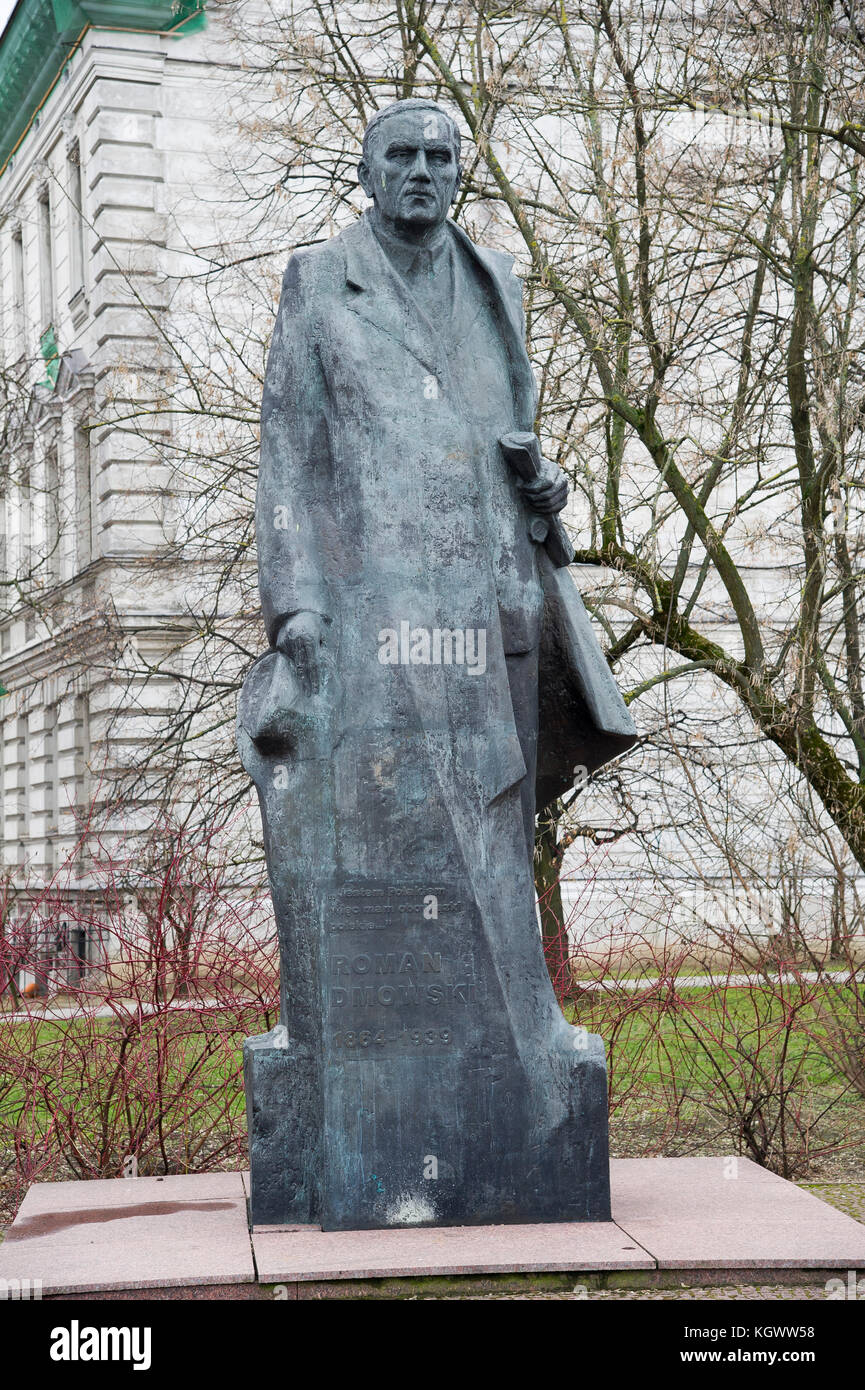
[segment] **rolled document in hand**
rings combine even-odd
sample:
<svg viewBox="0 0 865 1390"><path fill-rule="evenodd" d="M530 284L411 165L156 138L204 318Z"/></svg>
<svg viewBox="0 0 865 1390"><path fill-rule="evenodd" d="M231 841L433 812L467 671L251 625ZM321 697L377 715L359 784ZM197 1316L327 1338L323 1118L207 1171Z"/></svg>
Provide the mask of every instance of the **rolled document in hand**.
<svg viewBox="0 0 865 1390"><path fill-rule="evenodd" d="M506 460L524 483L534 483L544 478L543 461L537 436L530 432L512 432L501 437L499 443ZM544 544L549 559L558 569L573 563L574 549L563 523L558 515L543 515L534 512L529 523L529 534L533 540Z"/></svg>

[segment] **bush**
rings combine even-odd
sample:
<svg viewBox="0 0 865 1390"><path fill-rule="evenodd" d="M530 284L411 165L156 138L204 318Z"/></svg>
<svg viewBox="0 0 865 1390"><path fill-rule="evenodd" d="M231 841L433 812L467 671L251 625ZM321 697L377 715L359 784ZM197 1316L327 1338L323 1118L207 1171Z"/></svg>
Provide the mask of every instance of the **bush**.
<svg viewBox="0 0 865 1390"><path fill-rule="evenodd" d="M207 844L189 844L182 833L165 827L152 842L163 850L124 863L115 852L94 856L91 882L100 885L84 902L71 900L63 874L35 899L0 941L0 979L6 980L27 961L48 997L25 1001L7 992L0 1018L0 1149L15 1164L20 1186L36 1179L117 1177L126 1173L155 1174L243 1167L247 1158L242 1073L243 1037L269 1029L278 1017L279 977L278 951L266 896L227 892L225 866ZM91 943L87 968L70 953L67 942L84 937ZM67 943L66 953L45 953L44 943Z"/></svg>

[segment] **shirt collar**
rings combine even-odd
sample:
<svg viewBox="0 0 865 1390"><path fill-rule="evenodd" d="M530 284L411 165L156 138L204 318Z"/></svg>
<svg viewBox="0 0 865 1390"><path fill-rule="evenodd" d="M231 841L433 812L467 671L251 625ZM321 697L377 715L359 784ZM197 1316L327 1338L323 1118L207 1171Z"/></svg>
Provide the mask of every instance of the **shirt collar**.
<svg viewBox="0 0 865 1390"><path fill-rule="evenodd" d="M375 236L391 263L403 276L411 276L426 272L432 275L439 268L449 249L449 241L446 224L442 225L432 239L421 246L408 243L393 235L382 225L379 219L371 215L370 222Z"/></svg>

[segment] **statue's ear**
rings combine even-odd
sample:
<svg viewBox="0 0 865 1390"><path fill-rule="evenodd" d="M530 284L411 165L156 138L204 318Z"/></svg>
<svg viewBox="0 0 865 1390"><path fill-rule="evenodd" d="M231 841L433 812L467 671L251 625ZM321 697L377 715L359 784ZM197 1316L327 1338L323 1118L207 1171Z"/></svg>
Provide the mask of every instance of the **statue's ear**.
<svg viewBox="0 0 865 1390"><path fill-rule="evenodd" d="M359 182L364 192L369 198L373 198L373 190L372 181L369 168L365 161L361 161L357 168Z"/></svg>
<svg viewBox="0 0 865 1390"><path fill-rule="evenodd" d="M451 206L457 201L463 178L463 168L461 164L458 164L457 168L456 177L453 194L451 200Z"/></svg>

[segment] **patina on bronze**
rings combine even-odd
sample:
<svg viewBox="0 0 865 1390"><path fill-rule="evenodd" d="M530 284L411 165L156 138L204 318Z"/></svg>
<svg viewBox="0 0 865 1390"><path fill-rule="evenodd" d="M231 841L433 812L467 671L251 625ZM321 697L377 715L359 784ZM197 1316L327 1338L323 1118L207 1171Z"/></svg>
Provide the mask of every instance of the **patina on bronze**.
<svg viewBox="0 0 865 1390"><path fill-rule="evenodd" d="M241 694L238 722L240 754L259 792L282 963L280 1024L244 1047L254 1223L322 1225L325 1229L610 1218L605 1063L602 1041L565 1023L549 982L537 924L531 860L535 813L573 784L576 769L590 772L632 745L636 736L566 567L570 552L558 516L568 491L560 470L542 460L532 438L537 390L525 348L521 287L507 255L478 246L447 215L459 183L459 135L450 116L434 103L408 100L383 109L367 127L359 176L373 206L339 237L293 254L286 270L264 387L257 523L262 608L271 650L253 666Z"/></svg>

